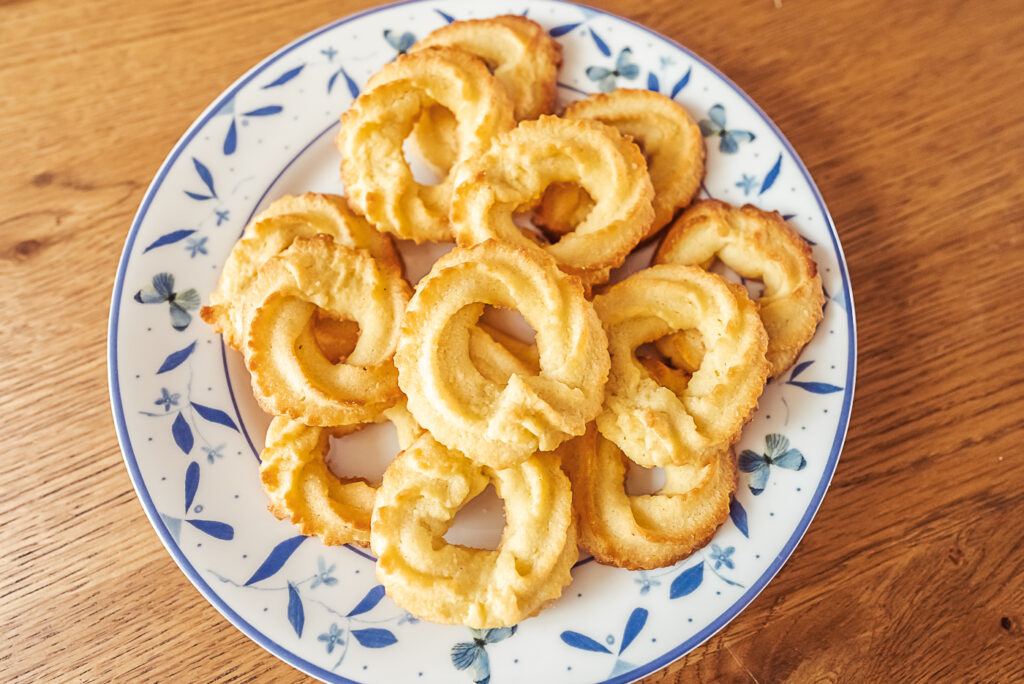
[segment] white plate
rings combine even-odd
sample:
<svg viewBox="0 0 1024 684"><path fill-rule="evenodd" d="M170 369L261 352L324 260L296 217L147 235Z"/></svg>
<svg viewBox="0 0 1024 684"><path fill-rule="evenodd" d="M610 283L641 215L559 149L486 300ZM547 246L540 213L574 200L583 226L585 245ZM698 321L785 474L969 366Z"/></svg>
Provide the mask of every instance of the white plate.
<svg viewBox="0 0 1024 684"><path fill-rule="evenodd" d="M125 461L144 509L173 558L201 593L238 628L283 661L326 681L553 681L632 681L678 658L719 630L751 601L788 559L821 502L839 457L852 401L856 352L852 301L842 251L828 212L806 169L779 131L744 93L695 54L643 27L602 12L563 2L478 3L471 0L425 0L377 8L321 28L270 56L228 89L188 130L159 170L138 211L121 257L112 302L109 336L110 397ZM308 191L342 192L333 138L338 118L368 78L401 49L449 20L525 11L565 46L560 93L564 101L607 87L649 87L670 95L711 126L705 194L737 204L747 202L783 213L812 244L828 298L821 327L793 370L767 387L755 419L746 427L739 449L774 456L795 448L788 469L749 457L762 468L742 475L732 516L710 545L673 568L633 573L583 562L574 571L574 581L551 608L513 629L482 632L416 621L386 598L375 580L373 560L362 550L323 546L269 515L257 475L257 456L268 420L251 398L243 365L196 316L196 305L213 289L228 252L251 216L281 194ZM378 429L356 449L389 456L393 438ZM416 275L430 264L422 249ZM751 488L766 473L759 495Z"/></svg>

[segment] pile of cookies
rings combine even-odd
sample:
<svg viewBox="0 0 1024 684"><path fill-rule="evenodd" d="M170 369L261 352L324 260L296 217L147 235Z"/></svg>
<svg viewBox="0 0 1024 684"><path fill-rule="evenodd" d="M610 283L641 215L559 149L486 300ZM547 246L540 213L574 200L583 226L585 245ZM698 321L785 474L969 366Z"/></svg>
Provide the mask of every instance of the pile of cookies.
<svg viewBox="0 0 1024 684"><path fill-rule="evenodd" d="M737 478L732 448L770 376L783 372L809 341L821 316L823 290L807 245L777 214L706 200L691 205L704 175L704 144L698 127L683 107L656 92L624 90L588 97L552 117L562 49L539 25L519 15L450 23L375 74L342 119L337 139L346 197L313 194L279 199L254 218L233 250L202 317L245 357L257 401L273 415L259 469L272 513L327 543L368 545L378 558L377 575L390 597L419 618L480 628L510 625L535 614L561 594L582 546L600 562L633 569L669 566L706 544L724 521ZM325 461L331 440L384 420L396 425L401 449L377 486L333 475ZM444 538L457 511L491 484L505 504L506 527L494 551L450 544ZM413 288L404 276L403 263L392 238L457 243ZM651 266L609 287L612 268L670 224ZM479 320L486 306L518 310L536 332L536 342L522 341ZM656 494L628 496L624 485L628 462L665 469L665 484ZM444 181L428 186L415 180L402 146L410 136ZM706 270L716 260L765 285L764 295L754 303L744 288Z"/></svg>

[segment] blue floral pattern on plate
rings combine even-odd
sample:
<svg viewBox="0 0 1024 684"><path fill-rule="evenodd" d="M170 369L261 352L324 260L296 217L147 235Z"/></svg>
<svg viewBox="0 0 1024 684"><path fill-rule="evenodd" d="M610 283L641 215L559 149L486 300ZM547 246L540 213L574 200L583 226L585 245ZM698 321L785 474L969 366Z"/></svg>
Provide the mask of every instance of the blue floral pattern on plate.
<svg viewBox="0 0 1024 684"><path fill-rule="evenodd" d="M253 69L213 103L176 146L156 176L135 219L119 265L111 311L109 359L112 406L127 468L148 516L176 562L205 597L254 641L298 668L325 681L570 682L630 681L665 665L703 641L743 609L788 558L821 501L839 456L852 400L855 365L855 330L851 295L841 249L825 206L797 155L760 110L733 84L694 54L636 24L572 3L527 0L484 5L468 0L423 0L375 9L331 24L292 43ZM258 452L268 420L251 399L244 365L195 315L247 220L278 195L309 190L341 192L332 142L338 119L373 73L434 28L454 20L504 13L526 13L564 45L564 64L559 83L562 102L617 87L647 87L680 101L699 122L708 142L708 170L701 194L782 212L812 246L827 292L824 321L793 370L770 383L738 447L743 474L726 523L708 547L673 567L633 573L582 561L574 570L574 581L551 609L512 628L487 631L436 625L415 618L391 602L375 579L372 555L361 549L325 546L270 516L256 475ZM631 258L635 268L650 256L649 247Z"/></svg>

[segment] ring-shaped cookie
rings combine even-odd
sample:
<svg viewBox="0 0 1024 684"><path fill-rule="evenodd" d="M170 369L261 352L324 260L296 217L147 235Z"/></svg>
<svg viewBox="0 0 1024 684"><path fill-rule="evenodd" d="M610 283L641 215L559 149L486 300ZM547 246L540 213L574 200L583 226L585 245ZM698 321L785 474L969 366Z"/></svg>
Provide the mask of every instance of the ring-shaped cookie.
<svg viewBox="0 0 1024 684"><path fill-rule="evenodd" d="M672 565L707 544L728 516L731 496L735 488L737 473L735 459L731 449L721 452L703 466L664 466L665 483L657 493L642 495L628 495L624 489L629 459L614 445L592 428L585 436L573 442L563 462L573 487L573 504L578 516L580 546L590 552L597 562L633 570L652 569Z"/></svg>
<svg viewBox="0 0 1024 684"><path fill-rule="evenodd" d="M609 364L606 338L592 304L585 299L579 280L562 273L552 259L536 247L522 248L492 240L467 248L457 248L440 259L420 282L405 314L395 362L399 370L399 384L407 396L410 412L443 444L495 469L512 466L539 451L549 451L570 437L583 434L587 423L600 411ZM504 384L486 378L472 362L469 349L470 332L486 305L517 309L537 332L539 374L515 373Z"/></svg>
<svg viewBox="0 0 1024 684"><path fill-rule="evenodd" d="M222 336L228 346L241 351L244 345L242 300L246 289L255 279L261 265L287 248L297 238L323 234L331 236L338 244L357 249L367 249L376 259L400 268L400 260L389 236L380 233L349 209L344 198L336 195L307 193L299 196L285 196L275 201L248 224L226 260L217 288L210 296L210 305L202 308L199 315Z"/></svg>
<svg viewBox="0 0 1024 684"><path fill-rule="evenodd" d="M377 488L361 478L338 478L328 469L325 458L330 448L330 437L342 437L360 430L370 423L327 428L307 426L286 416L276 416L268 429L265 448L261 454L260 478L269 502L267 507L277 518L290 520L303 534L317 536L327 545L354 543L368 547L372 511ZM470 330L470 353L480 372L495 382L505 382L513 373L530 373L529 360L521 361L506 345L509 341L497 342L500 333L488 327L480 326ZM407 448L424 432L407 409L403 398L383 412L376 422L389 421L395 426L400 449Z"/></svg>
<svg viewBox="0 0 1024 684"><path fill-rule="evenodd" d="M662 94L647 90L620 89L607 93L597 93L569 104L562 116L568 119L591 119L613 126L622 134L630 137L643 150L654 191L654 218L644 238L651 237L670 222L678 209L689 205L699 189L704 173L705 148L699 126L681 105ZM550 188L535 213L535 219L549 235L563 235L583 220L593 203L574 185Z"/></svg>
<svg viewBox="0 0 1024 684"><path fill-rule="evenodd" d="M561 46L537 23L520 15L503 15L491 18L456 21L433 31L411 48L411 52L431 47L448 46L459 48L481 58L509 97L516 121L535 118L552 112L557 94L557 72L561 62ZM457 151L454 143L454 117L445 109L435 106L425 111L414 131L415 139L424 157L444 172L455 164Z"/></svg>
<svg viewBox="0 0 1024 684"><path fill-rule="evenodd" d="M762 280L766 288L756 304L768 335L767 357L772 366L771 376L778 376L790 367L813 336L823 314L824 296L821 279L811 253L811 248L777 212L766 212L749 205L738 208L716 200L705 200L695 204L680 216L666 234L654 257L654 263L669 263L690 265L710 265L716 258L745 278ZM672 337L659 344L659 349L674 359L694 356L686 340Z"/></svg>
<svg viewBox="0 0 1024 684"><path fill-rule="evenodd" d="M544 605L557 598L571 579L570 570L578 556L570 483L561 469L559 452L538 454L510 468L495 470L474 462L436 442L428 432L397 457L387 469L376 499L371 528L371 549L378 558L377 576L390 598L412 614L434 622L484 628L512 625L539 612ZM500 543L495 551L448 544L443 538L458 510L487 487L491 483L504 503L506 522Z"/></svg>
<svg viewBox="0 0 1024 684"><path fill-rule="evenodd" d="M505 93L480 59L455 48L439 47L401 56L385 66L370 79L366 89L342 116L336 144L342 155L342 175L350 207L368 218L377 228L417 242L451 240L448 217L452 187L451 175L439 184L427 186L416 182L404 155L403 146L421 112L436 102L454 113L456 122L454 134L458 151L457 161L477 155L491 143L491 138L513 127L512 107Z"/></svg>
<svg viewBox="0 0 1024 684"><path fill-rule="evenodd" d="M343 437L363 429L368 423L328 428L307 426L286 416L277 416L271 421L266 438L266 445L261 453L260 479L268 499L268 509L279 519L291 521L303 535L320 537L325 545L339 545L351 543L369 547L371 518L377 488L360 478L340 479L329 470L325 458L330 448L330 437ZM382 413L381 419L389 420L396 428L400 449L409 447L423 432L401 402Z"/></svg>
<svg viewBox="0 0 1024 684"><path fill-rule="evenodd" d="M271 414L289 416L310 426L336 426L373 420L401 397L393 358L404 308L410 297L410 288L396 268L373 259L367 252L338 245L326 235L297 239L286 251L266 262L245 295L247 342L245 358L252 377L252 387L259 404ZM317 307L338 318L356 321L361 329L358 340L344 363L332 364L317 344L309 323Z"/></svg>
<svg viewBox="0 0 1024 684"><path fill-rule="evenodd" d="M459 246L467 246L493 238L519 245L535 245L512 220L514 214L539 202L545 189L554 183L577 182L596 200L594 207L582 223L556 243L542 247L567 271L576 274L620 265L645 234L653 217L651 202L653 191L642 154L636 146L613 128L594 121L582 120L573 121L544 115L538 120L521 122L515 129L498 137L484 155L462 162L453 172L456 177L451 210L452 228Z"/></svg>
<svg viewBox="0 0 1024 684"><path fill-rule="evenodd" d="M769 367L765 354L768 339L755 307L742 287L694 266L658 265L636 273L595 298L594 304L607 332L612 363L603 411L597 418L598 429L634 461L647 467L671 465L704 465L738 438L741 428L749 418L763 389ZM699 368L694 371L681 395L658 383L637 359L635 352L639 346L680 330L698 330L707 350Z"/></svg>

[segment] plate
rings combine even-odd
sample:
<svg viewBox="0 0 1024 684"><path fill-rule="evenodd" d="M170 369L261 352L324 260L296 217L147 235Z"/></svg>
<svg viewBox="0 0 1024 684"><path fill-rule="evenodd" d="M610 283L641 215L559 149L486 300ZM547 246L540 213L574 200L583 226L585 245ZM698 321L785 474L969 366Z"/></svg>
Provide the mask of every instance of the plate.
<svg viewBox="0 0 1024 684"><path fill-rule="evenodd" d="M778 572L807 528L827 489L844 440L853 393L856 353L854 313L844 258L831 218L803 163L772 122L741 90L697 55L646 28L590 8L563 2L478 3L472 0L424 0L381 7L337 21L295 41L260 63L229 88L199 117L173 149L147 191L127 237L113 292L109 333L109 378L114 417L127 468L144 509L172 557L206 599L250 638L294 667L326 681L422 682L630 681L654 671L693 649L735 617ZM510 629L479 631L418 621L389 600L375 579L373 559L362 549L323 546L269 515L258 480L257 458L268 419L253 402L243 364L196 315L198 306L214 288L224 260L250 217L279 195L309 191L342 192L333 140L339 118L371 74L429 31L452 20L504 13L527 13L565 46L559 91L562 101L617 87L651 88L674 98L705 124L709 167L702 194L782 212L812 245L828 297L821 326L793 370L770 384L738 447L758 456L754 472L742 473L729 519L709 546L674 567L636 573L582 561L563 597L539 616ZM378 428L353 451L393 455L393 437ZM414 249L414 277L437 255ZM794 449L784 461L785 468L771 460Z"/></svg>

